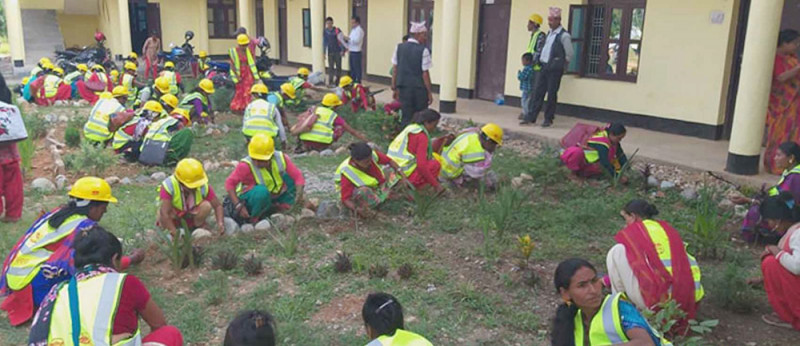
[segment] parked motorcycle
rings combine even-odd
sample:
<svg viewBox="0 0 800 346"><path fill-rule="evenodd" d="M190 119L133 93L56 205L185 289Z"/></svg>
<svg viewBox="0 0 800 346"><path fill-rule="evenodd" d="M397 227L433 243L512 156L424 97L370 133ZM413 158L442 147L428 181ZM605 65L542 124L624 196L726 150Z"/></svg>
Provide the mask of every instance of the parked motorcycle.
<svg viewBox="0 0 800 346"><path fill-rule="evenodd" d="M170 44L170 52L160 52L158 55L161 60L172 61L175 65L175 70L183 75L186 75L193 72L193 66L196 62L196 58L194 56L194 47L190 43L194 36L193 31L187 31L185 34L185 42L179 47L175 47L174 44Z"/></svg>
<svg viewBox="0 0 800 346"><path fill-rule="evenodd" d="M205 72L205 77L213 82L216 88L228 87L233 88L234 84L229 75L230 64L221 62L209 61L208 64L209 68Z"/></svg>
<svg viewBox="0 0 800 346"><path fill-rule="evenodd" d="M96 64L101 64L108 72L112 69L116 69L116 64L111 60L112 56L110 50L104 46L105 36L101 33L96 33L95 38L97 45L93 46L78 48L71 48L61 51L55 50L56 61L56 65L64 69L65 73L69 73L77 69L77 64L85 64L91 67Z"/></svg>
<svg viewBox="0 0 800 346"><path fill-rule="evenodd" d="M256 58L256 66L258 70L261 81L267 86L269 90L280 90L280 85L287 82L290 76L278 76L271 72L271 68L273 64L273 60L269 56L269 52L271 47L269 41L264 37L258 37L258 47L261 55Z"/></svg>

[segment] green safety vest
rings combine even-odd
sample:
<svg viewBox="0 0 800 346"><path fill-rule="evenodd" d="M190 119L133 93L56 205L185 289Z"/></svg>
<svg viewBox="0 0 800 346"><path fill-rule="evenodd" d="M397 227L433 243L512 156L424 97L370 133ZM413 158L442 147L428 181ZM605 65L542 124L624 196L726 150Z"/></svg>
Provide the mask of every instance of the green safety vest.
<svg viewBox="0 0 800 346"><path fill-rule="evenodd" d="M318 117L317 121L313 125L310 131L300 134L299 138L302 140L325 144L329 144L333 143L334 137L334 122L338 116L332 109L322 106L317 106L315 113Z"/></svg>
<svg viewBox="0 0 800 346"><path fill-rule="evenodd" d="M151 141L156 141L160 142L167 143L171 140L171 135L169 131L170 127L179 123L179 120L173 117L168 117L157 120L152 123L148 126L148 130L143 140L141 145L140 150L144 150L145 144Z"/></svg>
<svg viewBox="0 0 800 346"><path fill-rule="evenodd" d="M247 106L244 113L242 131L245 136L252 137L259 133L264 133L274 138L278 133L279 129L276 119L276 106L263 99L256 99Z"/></svg>
<svg viewBox="0 0 800 346"><path fill-rule="evenodd" d="M120 127L114 134L112 142L112 148L115 150L119 150L130 141L134 139L131 135L127 134L123 129L139 122L141 118L139 116L135 116Z"/></svg>
<svg viewBox="0 0 800 346"><path fill-rule="evenodd" d="M166 78L169 82L170 86L170 93L174 95L178 95L179 89L178 90L177 76L176 72L172 71L164 70L166 71L162 71L162 76Z"/></svg>
<svg viewBox="0 0 800 346"><path fill-rule="evenodd" d="M83 129L84 137L93 141L102 143L112 138L113 134L109 129L110 117L114 114L125 110L125 107L113 98L100 98L90 111L90 115Z"/></svg>
<svg viewBox="0 0 800 346"><path fill-rule="evenodd" d="M60 241L73 233L80 224L89 219L84 215L73 215L64 220L58 228L54 228L49 225L49 217L39 220L37 224L34 224L35 230L28 235L23 244L10 262L6 275L6 280L9 288L15 291L21 290L27 286L39 272L42 264L48 260L53 252L45 247Z"/></svg>
<svg viewBox="0 0 800 346"><path fill-rule="evenodd" d="M482 161L486 159L486 153L480 142L479 136L477 132L468 132L460 135L447 147L443 151L441 162L442 166L441 175L446 178L451 179L459 178L464 170L464 164L474 163Z"/></svg>
<svg viewBox="0 0 800 346"><path fill-rule="evenodd" d="M76 70L66 75L64 78L65 83L70 84L71 84L77 80L81 75L81 71Z"/></svg>
<svg viewBox="0 0 800 346"><path fill-rule="evenodd" d="M62 80L61 78L55 75L49 74L45 76L43 86L46 98L51 98L56 96L57 92Z"/></svg>
<svg viewBox="0 0 800 346"><path fill-rule="evenodd" d="M185 96L180 103L179 107L189 111L190 114L198 117L202 114L193 114L195 108L192 102L196 99L199 99L203 105L203 110L205 113L209 113L208 104L208 100L206 96L199 92L195 91Z"/></svg>
<svg viewBox="0 0 800 346"><path fill-rule="evenodd" d="M425 338L415 333L400 329L397 329L392 337L384 335L379 337L365 346L433 346L433 344Z"/></svg>
<svg viewBox="0 0 800 346"><path fill-rule="evenodd" d="M780 194L781 190L780 191L780 186L785 180L789 175L796 174L800 174L800 165L796 165L796 166L792 168L789 170L785 170L782 174L780 179L776 185L771 188L768 192L769 196L776 196Z"/></svg>
<svg viewBox="0 0 800 346"><path fill-rule="evenodd" d="M541 30L537 30L536 32L532 34L526 52L529 53L534 54L536 46L535 48L536 43L538 40L539 36L543 34ZM533 66L534 71L540 71L542 66L538 64Z"/></svg>
<svg viewBox="0 0 800 346"><path fill-rule="evenodd" d="M589 345L605 345L620 344L630 341L623 330L621 317L619 311L619 302L624 296L623 292L615 294L606 296L600 309L594 316L590 322L589 337ZM575 345L585 345L584 336L584 327L582 310L578 310L574 320L574 333ZM661 337L661 344L664 346L672 346L671 342ZM650 327L651 332L659 337L659 333Z"/></svg>
<svg viewBox="0 0 800 346"><path fill-rule="evenodd" d="M254 165L253 160L248 156L240 161L248 165L257 185L264 185L269 190L271 194L276 195L280 193L284 185L282 174L285 173L286 167L286 159L282 152L278 151L274 151L273 157L270 161L270 169L263 168L259 168ZM240 194L243 188L241 184L238 185L235 193Z"/></svg>
<svg viewBox="0 0 800 346"><path fill-rule="evenodd" d="M143 344L139 327L132 336L112 344L114 319L118 311L121 293L127 274L111 272L97 275L86 279L77 280L78 310L78 315L80 319L80 345L89 345L135 346ZM69 289L70 280L57 285L57 296L53 303L52 316L47 340L49 345L78 346L73 344L73 328Z"/></svg>
<svg viewBox="0 0 800 346"><path fill-rule="evenodd" d="M417 166L417 161L415 156L408 151L408 138L409 134L417 134L423 132L427 134L427 132L425 128L419 124L414 123L407 126L390 144L386 155L395 161L406 176L410 176L415 170ZM431 148L430 141L430 135L429 138L429 153Z"/></svg>
<svg viewBox="0 0 800 346"><path fill-rule="evenodd" d="M343 175L346 178L357 188L363 187L378 188L379 180L354 166L350 165L350 158L348 157L338 166L334 176L334 180L337 192L341 190L341 179ZM373 150L372 155L372 159L376 166L378 165L378 156Z"/></svg>
<svg viewBox="0 0 800 346"><path fill-rule="evenodd" d="M669 239L664 229L657 221L651 220L644 220L643 223L647 231L650 238L654 245L662 263L670 274L672 274L672 268L671 251L669 243ZM695 300L700 301L704 296L704 289L701 283L701 272L698 263L694 257L687 253L692 273L695 290Z"/></svg>
<svg viewBox="0 0 800 346"><path fill-rule="evenodd" d="M198 58L197 61L199 71L204 72L209 68L208 65L209 60L210 62L210 58Z"/></svg>
<svg viewBox="0 0 800 346"><path fill-rule="evenodd" d="M172 198L171 202L173 207L177 210L181 211L185 211L183 202L181 184L174 175L171 175L160 184L158 190L158 195L163 188ZM208 196L209 186L207 183L199 188L194 189L195 206L199 205ZM157 196L157 202L159 199Z"/></svg>
<svg viewBox="0 0 800 346"><path fill-rule="evenodd" d="M240 67L241 67L238 54L237 48L230 48L229 51L229 55L233 63L231 66L230 73L229 72L231 79L234 83L238 83L239 79ZM249 48L245 48L246 56L249 68L251 72L254 79L259 75L256 65L255 60Z"/></svg>

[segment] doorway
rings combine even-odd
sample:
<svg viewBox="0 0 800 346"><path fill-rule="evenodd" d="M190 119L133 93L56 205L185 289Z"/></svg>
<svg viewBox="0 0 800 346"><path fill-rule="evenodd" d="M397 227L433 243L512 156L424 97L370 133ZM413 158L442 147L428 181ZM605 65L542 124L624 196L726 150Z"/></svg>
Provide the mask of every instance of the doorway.
<svg viewBox="0 0 800 346"><path fill-rule="evenodd" d="M434 9L434 0L409 0L408 5L408 18L409 18L405 32L406 33L410 33L410 22L425 22L428 30L428 41L427 45L429 52L433 52L432 48L433 34L433 25L434 17L433 13Z"/></svg>
<svg viewBox="0 0 800 346"><path fill-rule="evenodd" d="M286 0L278 0L278 12L279 34L279 53L280 63L285 64L288 62L287 33L287 9Z"/></svg>
<svg viewBox="0 0 800 346"><path fill-rule="evenodd" d="M741 0L737 21L737 25L731 69L731 73L728 91L726 112L723 127L722 139L730 139L737 95L740 77L741 66L745 40L750 4L751 0Z"/></svg>
<svg viewBox="0 0 800 346"><path fill-rule="evenodd" d="M362 29L364 33L364 37L362 41L362 64L361 62L362 71L361 75L364 76L366 75L367 58L368 26L367 16L368 16L368 0L352 0L352 16L358 16L360 19Z"/></svg>
<svg viewBox="0 0 800 346"><path fill-rule="evenodd" d="M478 46L476 92L477 98L488 100L494 100L498 94L503 95L505 84L508 38L511 7L511 0L497 0L491 1L481 0L480 4Z"/></svg>
<svg viewBox="0 0 800 346"><path fill-rule="evenodd" d="M141 55L143 46L152 31L156 31L160 40L161 36L160 5L157 3L148 3L147 0L129 0L129 16L132 47L133 51Z"/></svg>

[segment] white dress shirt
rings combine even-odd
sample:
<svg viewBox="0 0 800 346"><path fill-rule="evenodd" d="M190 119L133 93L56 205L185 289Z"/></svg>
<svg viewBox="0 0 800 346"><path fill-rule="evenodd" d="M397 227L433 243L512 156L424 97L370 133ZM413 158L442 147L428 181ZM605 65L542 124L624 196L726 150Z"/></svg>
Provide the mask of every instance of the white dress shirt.
<svg viewBox="0 0 800 346"><path fill-rule="evenodd" d="M427 47L423 50L422 65L422 71L429 71L432 66L432 61L430 53ZM394 52L393 56L391 61L393 65L397 65L398 61L397 60L397 45ZM407 42L411 42L419 44L419 42L413 38L409 38Z"/></svg>
<svg viewBox="0 0 800 346"><path fill-rule="evenodd" d="M348 43L347 48L350 52L361 52L364 35L364 32L360 25L353 28L350 33L348 37L349 39Z"/></svg>
<svg viewBox="0 0 800 346"><path fill-rule="evenodd" d="M573 53L572 43L570 34L564 30L565 29L561 26L554 30L550 30L547 35L544 47L541 54L540 61L547 64L551 55L552 47L555 40L559 33L564 32L561 36L561 43L564 49L565 53L565 59L567 64L571 61Z"/></svg>

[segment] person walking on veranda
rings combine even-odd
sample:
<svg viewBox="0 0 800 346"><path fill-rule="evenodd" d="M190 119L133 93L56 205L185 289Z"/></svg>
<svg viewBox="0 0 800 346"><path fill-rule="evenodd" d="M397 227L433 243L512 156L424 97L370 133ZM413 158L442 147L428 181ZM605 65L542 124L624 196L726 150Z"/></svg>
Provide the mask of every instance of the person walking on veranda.
<svg viewBox="0 0 800 346"><path fill-rule="evenodd" d="M556 110L558 91L560 87L561 79L573 55L573 50L570 34L561 26L561 8L551 7L549 12L548 23L551 30L547 34L540 58L542 67L533 90L534 92L531 123L536 123L538 114L544 107L545 117L542 127L548 127L552 126ZM547 98L545 105L545 94Z"/></svg>
<svg viewBox="0 0 800 346"><path fill-rule="evenodd" d="M402 117L400 128L404 128L411 123L412 117L418 112L424 110L433 102L433 98L429 71L432 66L431 53L425 45L428 38L428 30L424 22L410 24L412 37L397 46L392 59L392 82L393 98L401 102Z"/></svg>
<svg viewBox="0 0 800 346"><path fill-rule="evenodd" d="M328 85L338 85L342 72L342 57L345 47L343 40L343 33L339 28L334 26L334 21L332 17L327 17L326 22L323 39L323 44L327 53L328 65Z"/></svg>
<svg viewBox="0 0 800 346"><path fill-rule="evenodd" d="M237 46L229 50L229 54L231 62L230 76L235 85L235 94L230 106L231 111L240 115L245 110L251 99L250 91L258 74L255 60L256 54L250 39L246 34L239 34L237 37Z"/></svg>
<svg viewBox="0 0 800 346"><path fill-rule="evenodd" d="M150 37L145 42L142 49L145 62L145 68L144 77L146 81L150 75L154 80L158 75L158 53L162 51L162 44L157 31L153 30Z"/></svg>

